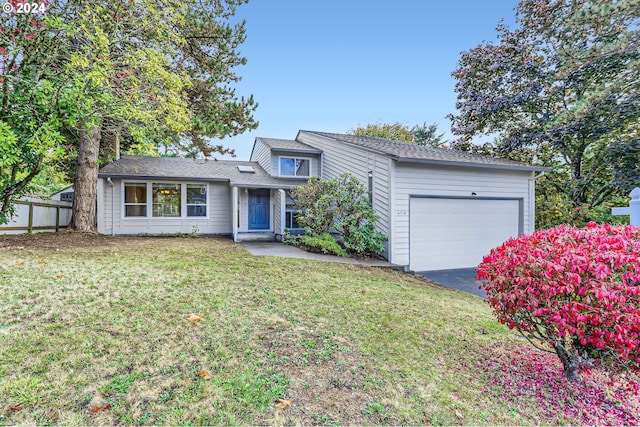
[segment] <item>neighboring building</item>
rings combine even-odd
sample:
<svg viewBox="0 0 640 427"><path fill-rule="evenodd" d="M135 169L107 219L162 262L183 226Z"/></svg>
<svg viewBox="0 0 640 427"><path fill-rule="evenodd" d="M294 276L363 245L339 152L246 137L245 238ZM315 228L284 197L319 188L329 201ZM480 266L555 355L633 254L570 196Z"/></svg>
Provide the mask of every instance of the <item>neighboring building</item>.
<svg viewBox="0 0 640 427"><path fill-rule="evenodd" d="M51 195L51 199L54 200L58 200L60 201L73 203L74 195L74 187L73 185L65 188Z"/></svg>
<svg viewBox="0 0 640 427"><path fill-rule="evenodd" d="M548 169L454 150L425 147L377 138L300 130L295 140L256 138L250 161L226 161L130 156L125 156L100 169L98 185L98 232L111 234L174 233L227 234L237 241L257 236L275 238L288 229L296 230L294 203L287 193L291 188L304 184L309 177L332 178L346 172L355 176L372 192L373 206L380 219L376 227L388 237L385 254L389 261L415 271L471 267L477 265L484 254L510 237L534 231L535 172Z"/></svg>

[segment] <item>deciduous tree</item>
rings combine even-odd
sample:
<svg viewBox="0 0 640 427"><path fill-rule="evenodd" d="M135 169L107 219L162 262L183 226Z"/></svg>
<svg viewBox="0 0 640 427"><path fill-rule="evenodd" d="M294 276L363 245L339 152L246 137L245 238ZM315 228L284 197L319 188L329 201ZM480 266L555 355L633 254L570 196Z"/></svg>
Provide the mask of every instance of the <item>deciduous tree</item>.
<svg viewBox="0 0 640 427"><path fill-rule="evenodd" d="M355 135L375 137L424 146L428 146L438 148L444 147L448 142L444 137L444 133L438 134L438 125L434 123L427 126L426 122L421 125L417 125L411 128L399 122L393 123L381 123L369 124L355 128L349 131Z"/></svg>
<svg viewBox="0 0 640 427"><path fill-rule="evenodd" d="M4 12L0 14L0 200L0 224L5 223L12 212L12 200L22 194L30 182L41 170L45 157L59 157L62 153L59 147L64 138L60 132L64 116L60 114L59 105L64 102L64 95L60 89L64 82L61 72L61 60L63 49L63 43L59 43L52 37L50 22L46 21L43 9L38 9L31 13L14 13ZM11 1L6 4L17 7L19 2ZM49 3L43 2L42 7L49 7Z"/></svg>
<svg viewBox="0 0 640 427"><path fill-rule="evenodd" d="M569 186L561 191L569 198L573 211L585 213L609 199L621 187L612 185L612 162L616 157L607 148L614 142L628 139L640 114L640 11L636 0L522 0L517 7L517 28L512 30L503 25L498 25L498 42L482 44L462 54L458 68L455 72L458 114L452 116L453 132L462 138L454 146L460 146L482 136L496 138L498 152L507 153L526 148L551 147L555 159L566 165Z"/></svg>
<svg viewBox="0 0 640 427"><path fill-rule="evenodd" d="M11 147L17 145L23 148L22 153L3 162L0 176L12 176L9 164L24 170L25 159L30 161L32 173L16 175L22 184L6 185L3 180L1 213L7 212L10 199L19 194L38 171L44 154L60 146L78 152L69 158L77 163L70 169L75 177L73 228L92 232L95 228L96 189L99 152L113 151L107 146L118 142L142 152L153 152L158 145L181 146L183 152L211 154L226 151L222 145L212 146L207 137L222 138L258 126L251 116L257 105L252 98L237 98L232 84L239 79L232 70L246 61L236 51L244 39L244 23L232 25L228 22L243 1L193 0L182 1L130 0L84 2L69 0L48 4L45 12L41 14L42 26L22 38L31 22L18 14L3 15L2 31L9 27L13 33L7 33L12 47L0 51L7 66L3 70L3 93L10 95L3 108L1 133L8 135L0 145L0 152L12 152ZM5 111L22 111L20 118L47 130L48 144L26 144L35 134L33 125L25 126L29 132L20 135L20 122ZM42 102L35 105L46 111L33 119L34 111L24 111L34 97ZM30 41L47 55L39 56ZM26 84L24 91L14 90Z"/></svg>

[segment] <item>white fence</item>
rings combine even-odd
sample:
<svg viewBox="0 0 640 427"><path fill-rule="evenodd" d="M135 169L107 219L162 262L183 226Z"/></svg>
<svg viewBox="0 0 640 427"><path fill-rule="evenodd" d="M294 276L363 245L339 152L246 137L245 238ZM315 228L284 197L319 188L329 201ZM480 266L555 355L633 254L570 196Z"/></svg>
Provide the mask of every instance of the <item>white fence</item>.
<svg viewBox="0 0 640 427"><path fill-rule="evenodd" d="M0 234L14 234L40 232L52 232L67 228L71 219L72 203L53 200L44 200L31 198L24 200L19 200L15 202L15 215L10 219L8 224L0 225Z"/></svg>
<svg viewBox="0 0 640 427"><path fill-rule="evenodd" d="M640 227L640 187L635 187L630 194L631 199L629 203L629 207L618 207L612 208L612 215L630 215L630 224L635 226Z"/></svg>

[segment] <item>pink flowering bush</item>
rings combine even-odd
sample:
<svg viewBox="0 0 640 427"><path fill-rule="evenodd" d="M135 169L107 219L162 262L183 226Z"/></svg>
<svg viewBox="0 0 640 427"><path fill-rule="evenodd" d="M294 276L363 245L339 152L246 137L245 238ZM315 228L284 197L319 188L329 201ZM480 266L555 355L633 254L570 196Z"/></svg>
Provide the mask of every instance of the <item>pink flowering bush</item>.
<svg viewBox="0 0 640 427"><path fill-rule="evenodd" d="M578 370L599 365L615 368L640 369L640 228L629 226L614 226L591 223L583 228L561 226L535 232L531 235L509 240L485 256L478 269L477 278L486 280L481 287L487 291L488 301L500 322L519 331L532 343L555 352L562 362L565 376L569 379L580 379Z"/></svg>

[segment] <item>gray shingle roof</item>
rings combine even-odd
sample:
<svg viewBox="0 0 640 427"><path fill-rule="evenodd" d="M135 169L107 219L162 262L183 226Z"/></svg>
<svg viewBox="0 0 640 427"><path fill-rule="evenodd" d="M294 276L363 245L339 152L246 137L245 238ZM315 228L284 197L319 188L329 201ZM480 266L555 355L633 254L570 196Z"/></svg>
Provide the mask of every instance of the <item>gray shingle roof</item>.
<svg viewBox="0 0 640 427"><path fill-rule="evenodd" d="M177 158L134 156L122 156L99 170L99 177L180 180L229 182L231 186L270 188L288 188L304 184L307 180L271 177L257 162L225 160L200 160ZM254 169L255 173L240 172L237 166L250 166Z"/></svg>
<svg viewBox="0 0 640 427"><path fill-rule="evenodd" d="M354 145L386 155L400 162L414 162L438 164L465 165L476 167L482 167L533 171L542 170L549 171L549 168L534 166L510 160L476 154L458 150L420 146L397 141L374 137L349 135L324 132L300 130L300 133L313 134L348 144Z"/></svg>
<svg viewBox="0 0 640 427"><path fill-rule="evenodd" d="M268 138L258 137L258 139L273 150L292 151L296 151L312 153L320 153L322 151L308 145L295 140L282 139Z"/></svg>

